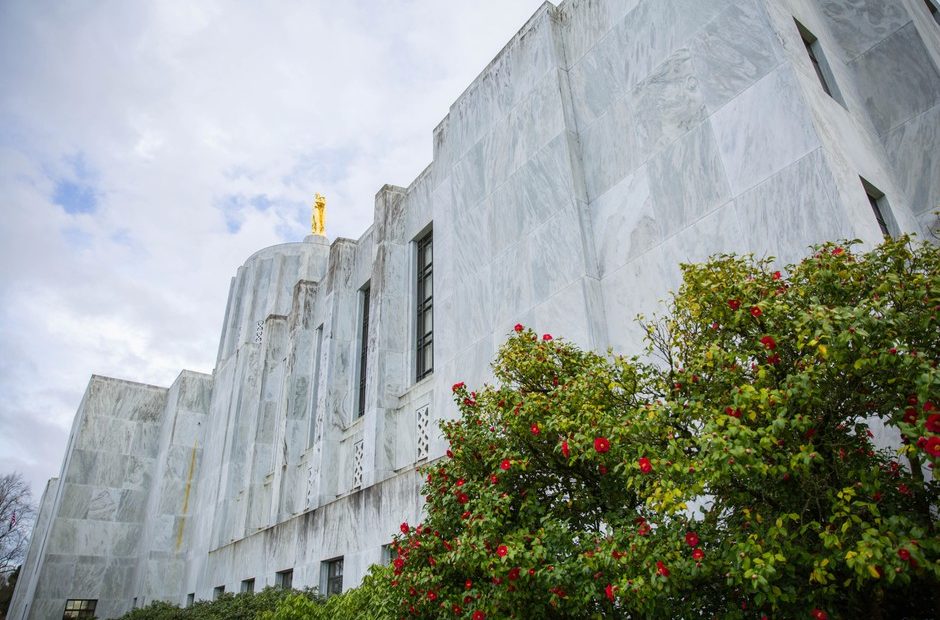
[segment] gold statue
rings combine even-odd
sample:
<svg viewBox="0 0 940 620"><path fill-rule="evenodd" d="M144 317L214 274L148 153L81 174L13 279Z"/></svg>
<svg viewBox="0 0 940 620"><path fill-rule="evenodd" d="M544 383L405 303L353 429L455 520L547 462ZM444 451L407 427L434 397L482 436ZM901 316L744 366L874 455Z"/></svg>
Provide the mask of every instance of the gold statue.
<svg viewBox="0 0 940 620"><path fill-rule="evenodd" d="M315 235L325 236L326 197L319 193L316 193L313 207L311 223L311 232Z"/></svg>

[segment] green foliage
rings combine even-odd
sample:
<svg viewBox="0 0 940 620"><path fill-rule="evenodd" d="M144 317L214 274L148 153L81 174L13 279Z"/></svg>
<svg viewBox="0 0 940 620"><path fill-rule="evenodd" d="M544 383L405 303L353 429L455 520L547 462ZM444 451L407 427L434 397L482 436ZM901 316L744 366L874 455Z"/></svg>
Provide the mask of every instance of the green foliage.
<svg viewBox="0 0 940 620"><path fill-rule="evenodd" d="M181 608L159 600L145 607L133 610L122 616L119 620L253 620L280 607L282 601L304 600L314 607L320 605L314 591L299 591L280 588L268 587L257 593L222 594L218 599L211 601L197 601L191 607ZM289 619L295 616L284 616Z"/></svg>
<svg viewBox="0 0 940 620"><path fill-rule="evenodd" d="M644 323L651 348L643 358L604 357L520 327L499 352L493 370L499 384L474 391L460 383L453 387L462 418L443 425L451 457L426 468L426 520L421 525L403 524L393 567L375 567L366 583L348 599L376 617L469 618L564 617L937 617L940 548L935 519L938 485L926 471L940 462L940 354L940 251L900 238L865 254L853 254L850 246L824 245L803 262L776 273L768 261L726 256L683 268L684 280L665 317Z"/></svg>

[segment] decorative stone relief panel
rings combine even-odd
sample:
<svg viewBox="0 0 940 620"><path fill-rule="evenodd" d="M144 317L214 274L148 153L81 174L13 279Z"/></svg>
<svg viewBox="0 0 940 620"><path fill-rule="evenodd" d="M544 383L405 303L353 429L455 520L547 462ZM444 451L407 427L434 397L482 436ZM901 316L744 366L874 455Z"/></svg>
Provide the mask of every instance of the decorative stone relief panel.
<svg viewBox="0 0 940 620"><path fill-rule="evenodd" d="M363 461L364 441L361 440L354 444L353 465L353 473L352 488L359 488L362 486L363 474Z"/></svg>
<svg viewBox="0 0 940 620"><path fill-rule="evenodd" d="M417 449L416 460L427 458L429 450L429 436L428 432L429 418L429 405L425 405L416 411L416 447Z"/></svg>
<svg viewBox="0 0 940 620"><path fill-rule="evenodd" d="M262 340L264 328L264 321L258 321L256 324L256 330L254 340L255 343L260 344Z"/></svg>

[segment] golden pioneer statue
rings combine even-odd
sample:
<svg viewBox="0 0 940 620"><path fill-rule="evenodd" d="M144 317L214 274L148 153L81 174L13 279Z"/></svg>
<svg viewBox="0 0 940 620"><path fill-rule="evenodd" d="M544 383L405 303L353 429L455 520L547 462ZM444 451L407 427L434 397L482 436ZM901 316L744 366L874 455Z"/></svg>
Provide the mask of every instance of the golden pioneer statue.
<svg viewBox="0 0 940 620"><path fill-rule="evenodd" d="M311 225L311 232L315 235L325 236L326 197L319 193L316 193L313 207Z"/></svg>

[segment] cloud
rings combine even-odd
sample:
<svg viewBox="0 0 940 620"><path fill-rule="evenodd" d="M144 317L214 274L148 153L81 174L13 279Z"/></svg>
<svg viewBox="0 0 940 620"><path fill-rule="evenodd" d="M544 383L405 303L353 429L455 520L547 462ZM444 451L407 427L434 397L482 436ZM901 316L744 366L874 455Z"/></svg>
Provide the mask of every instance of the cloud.
<svg viewBox="0 0 940 620"><path fill-rule="evenodd" d="M261 247L304 237L309 226L309 207L314 191L326 193L330 206L328 235L357 238L371 224L375 192L385 183L407 185L431 160L432 131L450 105L539 6L538 0L443 3L430 0L280 3L152 1L148 2L44 3L0 2L0 374L0 469L25 471L38 499L47 477L57 475L71 422L90 374L97 373L168 386L182 368L212 371L231 276L244 259Z"/></svg>

